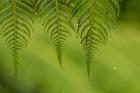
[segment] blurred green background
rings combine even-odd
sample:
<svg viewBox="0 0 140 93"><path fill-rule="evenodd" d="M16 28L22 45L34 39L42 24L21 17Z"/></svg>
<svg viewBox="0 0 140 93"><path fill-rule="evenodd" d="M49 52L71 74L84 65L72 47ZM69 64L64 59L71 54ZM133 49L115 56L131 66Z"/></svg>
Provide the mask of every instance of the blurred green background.
<svg viewBox="0 0 140 93"><path fill-rule="evenodd" d="M53 46L53 44L49 38L43 31L39 23L35 23L36 30L33 34L31 40L29 41L28 48L23 51L21 55L18 67L19 71L18 70L18 75L15 79L14 75L13 60L6 46L1 39L0 44L0 93L140 93L140 0L126 0L122 5L122 9L120 19L118 23L117 29L112 33L112 38L108 42L106 46L102 46L94 57L91 66L91 76L89 80L86 72L85 57L82 48L80 45L79 40L72 38L67 41L65 49L65 54L63 58L63 68L60 68L56 57L55 49Z"/></svg>

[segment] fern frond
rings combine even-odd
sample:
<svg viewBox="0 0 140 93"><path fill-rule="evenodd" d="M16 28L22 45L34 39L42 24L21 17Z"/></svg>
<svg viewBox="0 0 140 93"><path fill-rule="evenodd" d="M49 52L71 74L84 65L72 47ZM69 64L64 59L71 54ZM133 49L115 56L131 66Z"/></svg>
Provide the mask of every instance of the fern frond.
<svg viewBox="0 0 140 93"><path fill-rule="evenodd" d="M98 49L98 47L104 44L106 44L106 42L110 35L112 30L116 24L116 21L119 15L119 7L120 0L83 0L79 0L76 4L75 2L75 6L71 14L72 19L74 16L76 20L77 18L77 30L76 32L81 39L81 44L82 44L85 51L85 53L87 57L87 69L88 77L90 74L90 66L91 60L94 55Z"/></svg>
<svg viewBox="0 0 140 93"><path fill-rule="evenodd" d="M67 11L67 6L65 1L61 0L47 0L49 1L43 0L45 1L41 4L41 8L43 5L43 8L41 12L40 10L40 15L42 16L44 21L43 21L42 25L44 26L44 31L48 32L54 42L56 50L57 55L59 62L60 66L62 66L62 57L63 53L64 41L68 38L70 34L70 30L71 28L68 21L69 17Z"/></svg>
<svg viewBox="0 0 140 93"><path fill-rule="evenodd" d="M30 34L33 30L32 23L31 23L33 20L29 10L31 9L22 1L24 0L4 0L4 2L2 4L3 7L2 8L0 11L0 18L1 16L0 23L1 27L0 31L1 29L1 34L11 51L12 56L14 56L15 68L15 75L17 75L17 71L18 57L20 55L20 51L24 48L27 47L27 41L30 36Z"/></svg>

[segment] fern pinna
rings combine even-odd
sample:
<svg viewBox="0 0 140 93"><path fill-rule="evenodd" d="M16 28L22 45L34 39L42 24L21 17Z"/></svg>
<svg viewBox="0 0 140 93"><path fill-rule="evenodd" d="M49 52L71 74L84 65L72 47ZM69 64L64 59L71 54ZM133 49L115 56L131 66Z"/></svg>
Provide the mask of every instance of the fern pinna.
<svg viewBox="0 0 140 93"><path fill-rule="evenodd" d="M96 52L97 51L99 46L103 44L106 44L107 39L108 39L111 32L115 25L117 19L119 15L119 5L121 1L122 0L81 0L77 0L74 7L73 6L73 11L71 13L71 18L76 17L77 20L76 25L77 23L77 28L75 32L77 33L81 41L82 46L85 51L85 55L87 56L87 69L88 77L90 74L90 65L92 57Z"/></svg>
<svg viewBox="0 0 140 93"><path fill-rule="evenodd" d="M26 3L22 0L1 0L0 18L1 32L1 34L2 36L9 47L11 51L12 56L14 57L15 67L15 76L17 73L17 69L18 59L19 54L20 56L20 51L25 47L27 46L27 41L30 36L30 33L33 29L31 24L32 20L32 18L30 10L31 10Z"/></svg>

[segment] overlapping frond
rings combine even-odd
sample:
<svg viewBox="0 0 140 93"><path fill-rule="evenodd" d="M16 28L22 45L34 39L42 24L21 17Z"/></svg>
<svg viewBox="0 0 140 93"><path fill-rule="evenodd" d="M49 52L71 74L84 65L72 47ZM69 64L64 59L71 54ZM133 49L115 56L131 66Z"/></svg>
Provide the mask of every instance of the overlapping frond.
<svg viewBox="0 0 140 93"><path fill-rule="evenodd" d="M0 30L1 34L11 51L11 53L14 57L15 65L15 74L17 73L17 69L18 57L20 55L20 51L27 46L27 41L30 36L31 31L33 31L33 29L31 23L33 20L32 21L32 16L30 10L31 12L31 8L29 8L27 4L22 0L3 0L3 1L1 0L1 4L0 17L0 23L1 27Z"/></svg>
<svg viewBox="0 0 140 93"><path fill-rule="evenodd" d="M71 17L76 17L77 19L77 29L76 31L78 35L81 39L81 44L82 44L85 51L85 53L87 57L87 72L89 76L90 70L90 64L92 56L95 54L98 49L99 46L103 44L106 44L107 39L108 39L110 34L116 23L116 19L118 18L119 14L119 7L120 0L78 0L73 9L72 14L71 12Z"/></svg>

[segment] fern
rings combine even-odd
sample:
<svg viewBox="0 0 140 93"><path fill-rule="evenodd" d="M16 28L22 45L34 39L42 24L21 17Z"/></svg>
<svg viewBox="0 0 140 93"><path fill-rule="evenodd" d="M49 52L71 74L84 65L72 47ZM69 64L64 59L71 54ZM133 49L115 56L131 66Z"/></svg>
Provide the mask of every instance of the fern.
<svg viewBox="0 0 140 93"><path fill-rule="evenodd" d="M119 17L120 4L123 0L0 0L0 27L2 38L4 38L11 51L11 53L14 57L15 67L15 74L17 74L17 70L18 58L20 54L20 52L23 48L27 47L27 42L31 32L33 31L33 27L32 26L34 15L37 16L42 19L41 21L45 32L49 33L49 34L54 42L58 59L59 61L60 66L62 66L62 58L64 51L64 44L66 39L71 35L72 31L75 31L78 38L80 38L82 46L85 51L85 54L87 58L86 65L87 63L87 69L88 77L90 74L90 66L91 60L94 55L98 49L98 47L104 44L105 45L107 40L111 36L111 32L115 27L117 18Z"/></svg>
<svg viewBox="0 0 140 93"><path fill-rule="evenodd" d="M91 0L32 0L33 5L33 8L39 16L39 17L43 19L43 22L44 30L50 34L52 39L54 40L57 54L60 66L62 65L61 59L62 61L63 50L64 42L71 32L73 30L75 30L77 37L80 37L81 39L81 44L82 44L85 51L85 53L87 57L87 71L89 76L90 70L90 65L92 56L94 56L94 55L98 49L99 46L103 44L105 45L107 40L108 40L109 36L111 36L111 32L114 27L115 27L117 18L118 18L119 14L119 10L120 5L118 4L123 0L97 0L99 1ZM74 21L77 20L77 22Z"/></svg>
<svg viewBox="0 0 140 93"><path fill-rule="evenodd" d="M0 20L1 29L0 30L1 30L1 34L8 46L11 51L12 56L14 56L15 70L15 75L17 75L17 71L18 57L20 55L20 51L24 48L27 47L27 41L30 36L30 32L34 30L33 29L31 23L33 21L32 19L31 10L26 3L22 0L1 0L1 6L0 15L1 19Z"/></svg>
<svg viewBox="0 0 140 93"><path fill-rule="evenodd" d="M41 18L43 18L43 20L44 20L42 24L44 27L44 31L49 33L49 34L54 42L56 50L57 55L59 62L60 66L62 66L62 58L63 52L64 42L70 35L70 29L71 29L70 25L68 21L69 18L67 10L68 10L67 6L67 2L66 2L62 0L45 0L43 1L45 2L41 3L40 8L41 9L39 15L40 13Z"/></svg>
<svg viewBox="0 0 140 93"><path fill-rule="evenodd" d="M110 34L112 30L116 24L115 25L117 17L118 19L119 13L119 6L120 0L81 0L83 1L79 0L75 3L75 7L74 5L73 10L71 13L71 18L74 18L74 16L77 20L77 30L75 31L81 39L81 43L85 52L86 57L87 55L87 63L86 61L87 67L87 71L89 77L90 74L90 66L91 60L94 55L98 49L98 47L104 44L106 44L107 39L108 39Z"/></svg>

